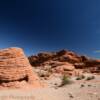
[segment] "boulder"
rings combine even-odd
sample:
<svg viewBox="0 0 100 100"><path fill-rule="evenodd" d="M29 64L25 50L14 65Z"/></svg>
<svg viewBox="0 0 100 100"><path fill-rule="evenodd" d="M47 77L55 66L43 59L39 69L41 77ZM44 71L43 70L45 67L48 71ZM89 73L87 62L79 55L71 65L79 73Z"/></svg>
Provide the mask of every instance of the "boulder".
<svg viewBox="0 0 100 100"><path fill-rule="evenodd" d="M61 73L65 71L72 71L76 68L71 64L69 63L65 63L65 64L58 66L55 68L56 72L60 73L59 72Z"/></svg>
<svg viewBox="0 0 100 100"><path fill-rule="evenodd" d="M20 48L10 48L6 49L1 49L0 52L0 87L7 87L11 88L13 87L22 88L23 86L28 88L28 86L37 87L41 86L39 79L37 75L34 71L34 70L31 66L27 58L24 54L23 50Z"/></svg>

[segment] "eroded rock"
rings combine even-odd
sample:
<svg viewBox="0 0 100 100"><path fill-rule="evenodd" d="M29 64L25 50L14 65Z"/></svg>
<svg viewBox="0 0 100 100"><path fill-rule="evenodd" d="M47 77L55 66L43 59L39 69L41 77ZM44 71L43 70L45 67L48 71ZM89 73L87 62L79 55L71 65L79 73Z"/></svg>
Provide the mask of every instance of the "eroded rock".
<svg viewBox="0 0 100 100"><path fill-rule="evenodd" d="M28 59L27 58L24 54L23 50L19 48L7 48L9 49L4 49L0 50L0 87L6 87L4 88L8 87L13 88L11 87L20 88L24 87L28 88L28 86L35 87L36 87L40 86L40 82L38 77L36 73L35 74L34 70L29 63Z"/></svg>

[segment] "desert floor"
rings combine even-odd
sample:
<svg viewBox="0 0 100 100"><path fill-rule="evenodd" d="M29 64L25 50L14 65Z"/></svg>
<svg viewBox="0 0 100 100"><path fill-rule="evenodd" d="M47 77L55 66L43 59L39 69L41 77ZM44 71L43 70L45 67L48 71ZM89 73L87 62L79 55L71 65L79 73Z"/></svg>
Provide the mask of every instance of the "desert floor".
<svg viewBox="0 0 100 100"><path fill-rule="evenodd" d="M100 100L100 77L98 74L97 76L96 74L95 79L87 81L85 80L78 80L76 81L72 84L61 87L52 87L54 86L50 87L40 88L23 90L1 90L0 93L0 100ZM53 81L52 81L50 79L49 84L52 84ZM54 81L57 81L56 78Z"/></svg>

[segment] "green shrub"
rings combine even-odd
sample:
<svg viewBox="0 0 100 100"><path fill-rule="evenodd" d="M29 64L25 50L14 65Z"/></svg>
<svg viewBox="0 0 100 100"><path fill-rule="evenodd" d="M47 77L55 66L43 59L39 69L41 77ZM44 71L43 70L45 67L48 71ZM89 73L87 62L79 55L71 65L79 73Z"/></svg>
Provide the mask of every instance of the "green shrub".
<svg viewBox="0 0 100 100"><path fill-rule="evenodd" d="M63 86L68 84L72 84L73 82L70 77L69 77L65 75L62 77L62 82L60 86Z"/></svg>

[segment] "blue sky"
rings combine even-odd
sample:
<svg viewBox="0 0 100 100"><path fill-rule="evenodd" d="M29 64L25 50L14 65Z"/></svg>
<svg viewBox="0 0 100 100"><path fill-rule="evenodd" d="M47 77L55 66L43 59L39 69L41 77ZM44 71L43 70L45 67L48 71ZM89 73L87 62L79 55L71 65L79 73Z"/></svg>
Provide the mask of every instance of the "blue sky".
<svg viewBox="0 0 100 100"><path fill-rule="evenodd" d="M95 52L96 50L100 50L100 6L100 0L8 0L3 0L1 1L0 2L0 48L13 47L20 47L24 49L26 54L29 55L40 52L41 51L53 51L61 49L68 49L76 52L81 54L85 54L90 56L93 57L100 58L100 54L99 52Z"/></svg>

